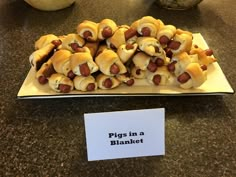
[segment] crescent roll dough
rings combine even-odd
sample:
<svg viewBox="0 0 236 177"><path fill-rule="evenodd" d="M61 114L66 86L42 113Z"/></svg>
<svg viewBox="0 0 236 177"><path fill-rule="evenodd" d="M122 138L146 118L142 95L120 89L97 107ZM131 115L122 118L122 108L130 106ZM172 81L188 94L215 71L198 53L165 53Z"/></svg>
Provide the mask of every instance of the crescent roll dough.
<svg viewBox="0 0 236 177"><path fill-rule="evenodd" d="M152 72L148 72L147 75L147 79L149 83L156 85L176 85L176 80L174 76L169 72L166 66L160 66L162 67L158 67L158 68L154 73ZM160 78L160 82L156 82L155 83L154 78L157 74Z"/></svg>
<svg viewBox="0 0 236 177"><path fill-rule="evenodd" d="M83 38L88 41L93 42L97 41L98 35L98 24L94 22L87 20L85 20L77 26L77 33Z"/></svg>
<svg viewBox="0 0 236 177"><path fill-rule="evenodd" d="M120 58L123 64L124 63L125 63L133 56L137 49L138 45L139 44L136 43L132 44L123 44L118 48L117 53Z"/></svg>
<svg viewBox="0 0 236 177"><path fill-rule="evenodd" d="M51 59L48 60L48 61L44 63L41 67L36 73L36 77L38 80L40 84L46 84L48 82L48 78L53 74L57 72L54 69Z"/></svg>
<svg viewBox="0 0 236 177"><path fill-rule="evenodd" d="M104 74L111 76L113 76L117 74L122 74L127 72L127 70L123 63L121 61L117 54L114 51L110 50L105 50L95 58L95 61L96 63L99 67L101 72ZM115 74L111 72L112 68L112 66L115 64L118 68L119 70L120 71Z"/></svg>
<svg viewBox="0 0 236 177"><path fill-rule="evenodd" d="M109 19L104 19L99 23L98 28L98 39L103 40L108 38L112 36L116 30L117 29L117 25L116 24L113 20Z"/></svg>
<svg viewBox="0 0 236 177"><path fill-rule="evenodd" d="M75 89L77 90L84 91L92 91L97 89L97 84L94 77L90 75L91 76L86 77L80 76L76 76L73 80Z"/></svg>
<svg viewBox="0 0 236 177"><path fill-rule="evenodd" d="M192 44L192 36L188 34L185 33L179 34L176 33L176 34L173 39L174 42L180 43L180 46L176 49L171 48L171 52L174 54L177 54L183 52L189 52L191 50Z"/></svg>
<svg viewBox="0 0 236 177"><path fill-rule="evenodd" d="M180 83L180 87L186 89L193 88L191 87L195 88L200 86L206 81L207 77L207 72L202 69L199 63L190 63L187 67L185 71L185 72L189 74L190 78L189 80L188 78L188 81L184 83Z"/></svg>
<svg viewBox="0 0 236 177"><path fill-rule="evenodd" d="M169 40L173 38L176 32L176 27L172 25L166 25L162 27L157 34L157 38L159 42L163 45L163 44L166 45L169 41ZM164 40L162 39L165 38Z"/></svg>
<svg viewBox="0 0 236 177"><path fill-rule="evenodd" d="M139 21L138 28L137 26L137 31L140 35L145 36L156 37L158 31L160 27L160 22L156 19L150 16L146 16L142 18ZM148 28L149 31L147 36L144 32L144 31L145 28Z"/></svg>
<svg viewBox="0 0 236 177"><path fill-rule="evenodd" d="M71 70L70 64L70 60L71 52L67 50L62 50L64 49L58 51L57 50L51 58L53 65L54 68L57 73L60 73L65 75L66 77Z"/></svg>
<svg viewBox="0 0 236 177"><path fill-rule="evenodd" d="M188 53L186 52L182 52L182 53L175 55L172 57L172 61L176 61L175 65L175 69L174 72L175 76L179 76L186 68L190 63L195 63L193 62L197 63L198 61L198 57L195 55L188 55Z"/></svg>
<svg viewBox="0 0 236 177"><path fill-rule="evenodd" d="M125 25L121 25L123 26L119 26L118 28L110 38L108 38L108 43L110 43L110 46L111 48L114 47L117 49L119 46L126 43L125 35L125 31L129 29L129 27Z"/></svg>
<svg viewBox="0 0 236 177"><path fill-rule="evenodd" d="M143 52L139 52L133 56L132 60L135 66L136 67L142 70L146 70L149 63L151 59L151 57Z"/></svg>
<svg viewBox="0 0 236 177"><path fill-rule="evenodd" d="M133 77L131 76L127 76L126 74L122 74L120 75L116 75L116 77L120 82L124 83L129 86L132 86L133 85L135 81Z"/></svg>
<svg viewBox="0 0 236 177"><path fill-rule="evenodd" d="M99 42L87 42L84 44L86 45L84 46L88 48L90 53L92 56L93 58L96 54L99 46Z"/></svg>
<svg viewBox="0 0 236 177"><path fill-rule="evenodd" d="M140 21L141 20L137 20L133 22L130 26L130 28L132 28L136 30L136 32Z"/></svg>
<svg viewBox="0 0 236 177"><path fill-rule="evenodd" d="M101 44L101 46L100 44L96 54L96 57L104 51L106 50L110 50L107 45L103 44Z"/></svg>
<svg viewBox="0 0 236 177"><path fill-rule="evenodd" d="M51 76L49 79L49 87L55 91L58 92L67 93L74 89L74 87L73 83L69 78L64 75L59 73L56 73L52 75Z"/></svg>
<svg viewBox="0 0 236 177"><path fill-rule="evenodd" d="M196 54L198 55L198 59L200 60L198 60L201 65L205 65L207 66L216 61L217 59L212 56L208 56L206 53L206 51L198 47L197 48L195 47L190 50L190 54Z"/></svg>
<svg viewBox="0 0 236 177"><path fill-rule="evenodd" d="M77 34L69 34L63 39L62 44L62 49L66 49L72 52L76 52L76 48L81 47L83 47L85 43L85 40Z"/></svg>
<svg viewBox="0 0 236 177"><path fill-rule="evenodd" d="M141 37L137 39L137 42L140 50L146 53L151 56L157 56L155 57L165 58L165 52L161 46L157 39L150 37Z"/></svg>
<svg viewBox="0 0 236 177"><path fill-rule="evenodd" d="M101 73L102 74L100 74L96 77L96 81L98 85L99 88L102 89L112 89L119 86L120 84L120 82L116 77L112 76L108 76Z"/></svg>
<svg viewBox="0 0 236 177"><path fill-rule="evenodd" d="M59 40L59 38L53 34L46 34L48 35L44 35L39 38L35 43L35 49L37 50L46 46L50 43L55 40Z"/></svg>
<svg viewBox="0 0 236 177"><path fill-rule="evenodd" d="M55 45L51 43L48 43L47 45L33 52L29 57L29 61L32 67L35 68L36 71L38 71L43 64L44 63L51 57L55 48Z"/></svg>
<svg viewBox="0 0 236 177"><path fill-rule="evenodd" d="M176 34L180 35L181 34L186 34L192 37L193 37L191 32L186 30L183 30L179 28L177 29L176 30Z"/></svg>
<svg viewBox="0 0 236 177"><path fill-rule="evenodd" d="M88 73L89 71L88 75L93 73L99 70L98 66L96 64L93 60L93 58L90 53L86 52L78 52L80 53L76 53L71 56L71 60L70 62L73 73L80 76L81 75L83 75L83 71L82 70L81 65L86 64L88 68L85 68L89 70Z"/></svg>
<svg viewBox="0 0 236 177"><path fill-rule="evenodd" d="M135 66L134 65L131 69L131 75L135 78L139 79L143 79L147 76L146 75L147 70L142 70L139 68Z"/></svg>

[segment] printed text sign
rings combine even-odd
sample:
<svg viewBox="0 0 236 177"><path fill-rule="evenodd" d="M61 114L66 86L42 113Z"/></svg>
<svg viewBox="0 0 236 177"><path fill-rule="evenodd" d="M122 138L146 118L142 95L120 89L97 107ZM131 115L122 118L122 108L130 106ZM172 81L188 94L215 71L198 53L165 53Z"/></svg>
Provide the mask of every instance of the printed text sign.
<svg viewBox="0 0 236 177"><path fill-rule="evenodd" d="M147 156L164 155L165 151L164 126L164 108L159 109L153 109L137 110L127 111L113 112L99 113L85 114L85 121L86 137L87 149L88 161L99 160L121 158L136 157Z"/></svg>

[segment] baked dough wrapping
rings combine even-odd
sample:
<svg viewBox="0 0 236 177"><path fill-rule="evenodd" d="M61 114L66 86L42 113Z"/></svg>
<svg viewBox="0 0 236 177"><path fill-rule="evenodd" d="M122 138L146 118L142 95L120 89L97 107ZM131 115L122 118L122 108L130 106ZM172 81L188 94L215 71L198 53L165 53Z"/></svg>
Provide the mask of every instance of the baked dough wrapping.
<svg viewBox="0 0 236 177"><path fill-rule="evenodd" d="M133 62L136 68L138 68L142 70L146 70L149 63L151 59L151 57L145 53L143 52L139 52L137 53L136 53L132 59Z"/></svg>
<svg viewBox="0 0 236 177"><path fill-rule="evenodd" d="M101 72L106 75L113 76L117 74L122 74L127 72L127 70L123 63L121 61L117 54L117 53L113 52L115 51L109 50L105 50L95 58L95 61L97 65L98 65Z"/></svg>
<svg viewBox="0 0 236 177"><path fill-rule="evenodd" d="M123 44L118 48L117 53L119 57L123 64L124 63L125 63L133 56L137 49L138 45L139 44L136 43L132 44Z"/></svg>
<svg viewBox="0 0 236 177"><path fill-rule="evenodd" d="M69 78L64 75L59 73L56 73L52 75L51 76L49 79L49 87L53 90L57 92L66 93L67 93L73 90L74 88L73 82Z"/></svg>
<svg viewBox="0 0 236 177"><path fill-rule="evenodd" d="M88 41L93 42L97 41L98 37L98 24L94 22L87 20L85 20L77 26L77 33L83 38Z"/></svg>
<svg viewBox="0 0 236 177"><path fill-rule="evenodd" d="M156 37L158 30L159 32L160 25L160 21L159 21L156 19L150 16L145 16L141 18L138 23L137 30L140 35L145 36Z"/></svg>
<svg viewBox="0 0 236 177"><path fill-rule="evenodd" d="M35 49L37 50L42 48L46 46L51 43L53 42L51 41L58 40L59 40L59 38L53 34L46 34L48 35L44 35L39 38L35 43Z"/></svg>
<svg viewBox="0 0 236 177"><path fill-rule="evenodd" d="M146 78L146 74L147 70L142 70L139 68L135 66L134 66L132 67L131 68L131 76L133 76L133 77L138 79L142 79Z"/></svg>
<svg viewBox="0 0 236 177"><path fill-rule="evenodd" d="M95 57L96 54L99 46L99 42L86 42L84 47L86 47L90 50L89 51L93 58L94 57Z"/></svg>
<svg viewBox="0 0 236 177"><path fill-rule="evenodd" d="M206 70L203 70L200 65L199 63L190 63L185 70L185 72L178 76L177 80L180 82L180 87L185 89L194 88L201 86L206 80L207 78L207 74ZM187 78L181 78L184 76L185 77L187 74Z"/></svg>
<svg viewBox="0 0 236 177"><path fill-rule="evenodd" d="M116 75L116 77L120 82L124 83L129 86L132 86L135 82L134 78L133 77L128 75L128 73L124 74Z"/></svg>
<svg viewBox="0 0 236 177"><path fill-rule="evenodd" d="M147 79L149 83L156 85L170 85L172 86L177 84L175 83L177 83L175 78L168 70L166 66L162 66L158 68L154 73L152 72L148 72L147 75Z"/></svg>
<svg viewBox="0 0 236 177"><path fill-rule="evenodd" d="M137 42L140 50L146 53L151 56L157 56L155 57L165 58L165 52L156 38L148 37L141 37L137 39Z"/></svg>
<svg viewBox="0 0 236 177"><path fill-rule="evenodd" d="M168 43L174 36L176 32L176 27L172 25L167 25L163 26L158 32L157 35L156 39L157 38L161 45L162 45L166 46Z"/></svg>
<svg viewBox="0 0 236 177"><path fill-rule="evenodd" d="M73 73L79 76L81 75L84 76L88 76L93 73L97 71L99 69L95 62L94 63L92 55L88 52L78 52L80 53L75 53L71 56L70 61L70 65L72 69Z"/></svg>
<svg viewBox="0 0 236 177"><path fill-rule="evenodd" d="M173 56L172 59L172 64L174 61L174 68L175 68L173 72L176 75L174 76L179 76L187 67L190 63L196 63L198 62L198 58L197 55L190 55L186 52L183 52Z"/></svg>
<svg viewBox="0 0 236 177"><path fill-rule="evenodd" d="M36 71L38 71L43 64L44 63L52 56L54 48L55 48L55 45L51 43L48 43L47 45L35 51L30 55L29 60L30 63L33 68L35 68Z"/></svg>
<svg viewBox="0 0 236 177"><path fill-rule="evenodd" d="M68 34L67 37L66 35L62 42L62 49L66 49L72 52L78 52L78 48L80 48L84 46L85 42L85 40L77 34L71 33L72 34Z"/></svg>
<svg viewBox="0 0 236 177"><path fill-rule="evenodd" d="M125 35L125 31L129 29L129 26L125 25L121 25L123 26L119 26L112 36L109 38L108 38L107 42L110 48L115 48L115 49L119 48L119 46L126 43Z"/></svg>
<svg viewBox="0 0 236 177"><path fill-rule="evenodd" d="M70 62L71 52L68 50L61 49L61 50L55 52L53 56L51 58L53 66L56 72L59 73L64 74L66 76L70 75L69 74L72 70L70 64Z"/></svg>
<svg viewBox="0 0 236 177"><path fill-rule="evenodd" d="M83 91L93 91L97 89L97 84L94 77L90 75L90 76L85 77L83 76L76 76L73 80L74 86L76 90Z"/></svg>
<svg viewBox="0 0 236 177"><path fill-rule="evenodd" d="M190 50L190 54L197 54L198 58L198 62L202 65L206 65L207 66L211 64L216 61L216 57L215 59L211 54L207 54L207 50L204 50L198 47L194 47Z"/></svg>
<svg viewBox="0 0 236 177"><path fill-rule="evenodd" d="M116 30L117 29L117 25L116 24L113 20L109 19L104 19L99 23L98 28L98 38L99 40L103 40L108 38L112 36Z"/></svg>
<svg viewBox="0 0 236 177"><path fill-rule="evenodd" d="M112 76L108 76L102 73L100 74L96 77L96 81L98 85L99 88L102 89L112 89L118 87L121 83L116 77Z"/></svg>
<svg viewBox="0 0 236 177"><path fill-rule="evenodd" d="M171 41L168 45L168 46L171 50L173 54L177 54L183 52L189 52L191 50L192 44L192 35L191 35L187 33L183 33L179 34L176 31L176 34L173 39L173 41Z"/></svg>
<svg viewBox="0 0 236 177"><path fill-rule="evenodd" d="M36 78L37 78L39 83L42 84L46 84L48 82L48 78L53 74L57 72L55 71L53 66L52 61L50 58L48 61L44 63L41 67L36 73Z"/></svg>

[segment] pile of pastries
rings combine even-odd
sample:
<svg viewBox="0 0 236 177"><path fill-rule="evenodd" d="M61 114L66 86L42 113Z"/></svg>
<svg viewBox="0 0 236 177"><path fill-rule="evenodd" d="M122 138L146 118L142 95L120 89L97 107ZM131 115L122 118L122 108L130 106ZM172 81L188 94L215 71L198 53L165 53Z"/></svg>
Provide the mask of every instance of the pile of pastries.
<svg viewBox="0 0 236 177"><path fill-rule="evenodd" d="M98 89L112 89L125 84L130 88L139 79L146 79L150 85L170 85L178 86L184 89L196 88L203 84L207 78L207 67L217 60L212 55L213 53L211 49L204 50L193 43L193 36L191 32L179 29L172 25L166 25L160 19L156 19L150 16L145 16L135 21L130 25L119 25L111 19L104 19L97 23L92 21L86 20L78 24L76 33L59 36L52 34L42 35L35 43L35 50L29 57L30 63L36 72L36 78L40 84L49 84L50 88L57 92L67 93L73 90L88 92Z"/></svg>

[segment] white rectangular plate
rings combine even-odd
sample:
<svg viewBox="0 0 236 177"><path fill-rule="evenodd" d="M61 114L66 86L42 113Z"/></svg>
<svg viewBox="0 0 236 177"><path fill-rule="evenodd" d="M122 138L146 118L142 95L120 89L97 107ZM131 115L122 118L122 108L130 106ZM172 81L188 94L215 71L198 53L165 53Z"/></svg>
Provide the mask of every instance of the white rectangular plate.
<svg viewBox="0 0 236 177"><path fill-rule="evenodd" d="M35 71L32 67L30 70L17 95L18 99L31 99L36 98L40 99L45 98L56 98L79 97L83 97L106 96L142 96L146 95L149 96L153 95L158 96L176 96L199 95L216 95L233 94L234 92L233 88L231 87L219 65L216 61L208 67L207 80L204 84L199 87L195 89L182 89L176 86L156 86L148 84L146 80L137 80L133 86L129 87L125 85L121 85L117 88L109 90L105 90L99 89L95 91L91 92L83 92L74 90L69 93L65 94L55 92L49 88L48 84L44 85L40 85L35 78ZM194 34L193 44L197 44L200 48L206 49L209 47L200 33Z"/></svg>

